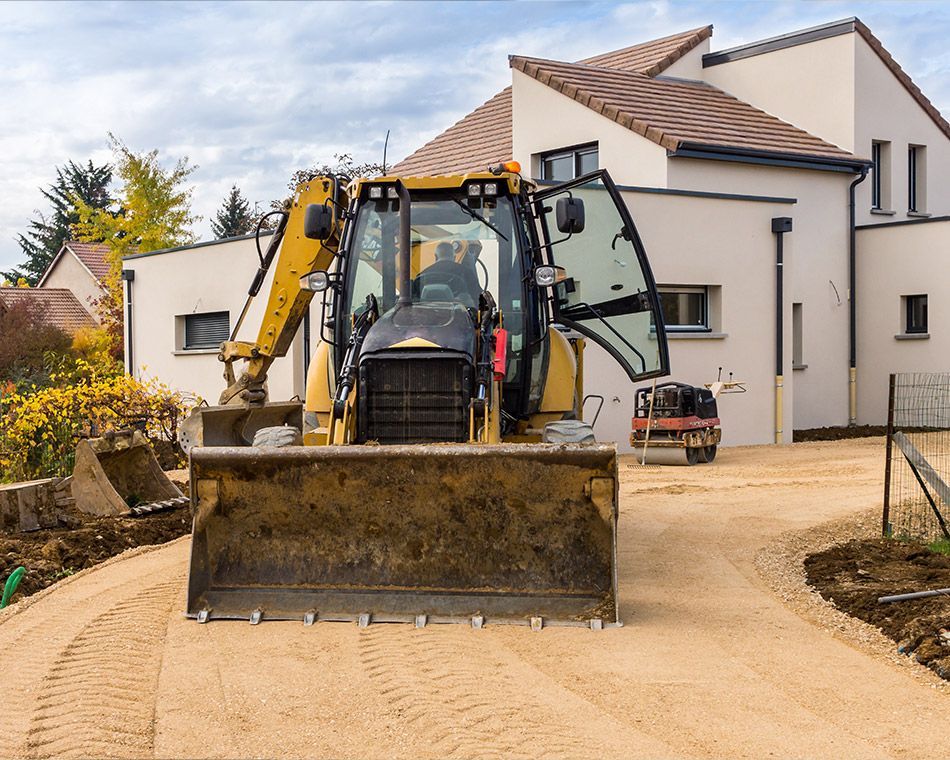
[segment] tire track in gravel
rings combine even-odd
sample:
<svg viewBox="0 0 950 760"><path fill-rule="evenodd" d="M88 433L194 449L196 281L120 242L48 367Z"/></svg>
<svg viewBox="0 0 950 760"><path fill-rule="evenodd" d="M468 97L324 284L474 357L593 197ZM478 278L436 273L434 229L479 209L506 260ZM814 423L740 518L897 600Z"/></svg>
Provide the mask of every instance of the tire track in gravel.
<svg viewBox="0 0 950 760"><path fill-rule="evenodd" d="M154 696L161 666L161 657L167 623L183 581L182 575L145 588L102 613L86 624L62 651L43 681L27 739L28 757L123 757L138 758L153 754Z"/></svg>
<svg viewBox="0 0 950 760"><path fill-rule="evenodd" d="M509 758L616 756L646 748L655 753L668 754L668 747L638 734L637 728L614 721L585 700L559 686L494 639L491 631L476 631L455 626L443 626L415 629L397 625L375 625L360 631L359 646L361 663L396 719L405 723L438 757L486 757ZM620 736L631 741L628 747L617 747ZM525 630L525 636L538 635Z"/></svg>
<svg viewBox="0 0 950 760"><path fill-rule="evenodd" d="M14 666L4 668L0 693L0 758L23 758L29 751L27 742L37 709L46 684L64 653L90 623L110 609L142 594L142 587L166 581L173 584L172 597L182 589L187 553L187 542L176 546L143 548L126 557L116 557L91 571L84 571L37 595L38 599L26 599L30 604L24 609L10 608L9 613L0 619L0 649ZM89 666L83 655L76 663L76 676ZM109 700L108 694L96 689L94 700L105 703ZM70 703L69 713L78 705ZM167 622L167 614L162 621L163 627ZM96 677L87 673L84 678Z"/></svg>

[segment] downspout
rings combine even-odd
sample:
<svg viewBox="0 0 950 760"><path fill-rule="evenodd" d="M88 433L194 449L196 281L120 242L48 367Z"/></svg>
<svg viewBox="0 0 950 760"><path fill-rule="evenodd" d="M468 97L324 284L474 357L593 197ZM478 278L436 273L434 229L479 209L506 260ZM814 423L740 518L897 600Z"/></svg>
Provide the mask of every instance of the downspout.
<svg viewBox="0 0 950 760"><path fill-rule="evenodd" d="M792 231L792 217L776 217L771 220L771 230L776 236L776 313L775 328L776 332L775 343L775 443L779 444L783 443L783 424L784 324L784 234Z"/></svg>
<svg viewBox="0 0 950 760"><path fill-rule="evenodd" d="M860 175L849 185L849 426L855 426L857 421L856 364L856 208L856 186L866 179L868 172L868 167L863 165Z"/></svg>
<svg viewBox="0 0 950 760"><path fill-rule="evenodd" d="M132 377L134 373L133 346L133 284L135 271L123 269L121 273L121 277L127 284L127 306L126 329L126 338L127 360L126 373Z"/></svg>

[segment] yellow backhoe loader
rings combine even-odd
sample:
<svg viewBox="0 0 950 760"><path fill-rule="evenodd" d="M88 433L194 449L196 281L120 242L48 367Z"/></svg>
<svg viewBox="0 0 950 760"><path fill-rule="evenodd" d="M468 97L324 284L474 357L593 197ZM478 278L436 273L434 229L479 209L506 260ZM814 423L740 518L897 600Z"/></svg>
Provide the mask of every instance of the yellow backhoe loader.
<svg viewBox="0 0 950 760"><path fill-rule="evenodd" d="M617 464L615 446L593 442L592 427L583 422L583 351L588 339L602 345L634 381L668 374L667 346L653 277L633 221L607 171L597 171L560 185L538 187L524 180L513 162L479 173L438 177L314 178L300 185L275 229L247 297L249 305L276 259L267 308L255 343L236 340L247 306L220 351L227 383L218 406L201 408L185 423L180 440L189 453L194 524L187 613L202 622L218 618L386 622L448 622L582 625L597 628L619 623L616 583ZM265 383L272 361L285 354L310 305L321 333L307 377L305 402L268 402Z"/></svg>

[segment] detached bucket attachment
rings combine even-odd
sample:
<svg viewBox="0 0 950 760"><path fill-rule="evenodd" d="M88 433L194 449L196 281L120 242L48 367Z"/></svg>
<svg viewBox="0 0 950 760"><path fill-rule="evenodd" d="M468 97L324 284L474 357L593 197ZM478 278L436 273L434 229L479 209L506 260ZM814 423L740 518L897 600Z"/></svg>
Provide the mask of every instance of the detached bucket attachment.
<svg viewBox="0 0 950 760"><path fill-rule="evenodd" d="M191 451L192 500L195 513L187 613L203 621L215 618L325 620L372 622L450 622L584 625L594 627L619 623L616 599L617 464L614 446L594 444L531 444L485 445L450 444L425 446L373 446L198 448Z"/></svg>
<svg viewBox="0 0 950 760"><path fill-rule="evenodd" d="M174 502L176 506L182 503L183 495L164 473L144 435L139 431L126 430L108 434L103 437L81 440L77 446L71 488L76 507L83 512L101 516L129 515L130 509L161 502Z"/></svg>

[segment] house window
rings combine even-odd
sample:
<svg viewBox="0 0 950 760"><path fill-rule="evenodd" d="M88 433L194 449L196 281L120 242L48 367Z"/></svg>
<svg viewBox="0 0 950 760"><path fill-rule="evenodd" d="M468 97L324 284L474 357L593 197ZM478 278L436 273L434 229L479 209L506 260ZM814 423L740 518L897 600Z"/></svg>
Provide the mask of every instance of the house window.
<svg viewBox="0 0 950 760"><path fill-rule="evenodd" d="M792 303L792 364L793 368L804 368L803 343L803 303Z"/></svg>
<svg viewBox="0 0 950 760"><path fill-rule="evenodd" d="M183 324L183 339L181 345L181 350L217 349L221 342L228 340L230 332L228 311L189 314L179 319Z"/></svg>
<svg viewBox="0 0 950 760"><path fill-rule="evenodd" d="M912 213L923 213L926 208L925 192L926 170L926 146L912 145L908 149L908 211Z"/></svg>
<svg viewBox="0 0 950 760"><path fill-rule="evenodd" d="M707 287L660 286L659 290L661 309L666 330L679 331L710 331L709 321L708 292Z"/></svg>
<svg viewBox="0 0 950 760"><path fill-rule="evenodd" d="M598 145L594 143L544 154L540 156L541 179L551 181L566 181L595 170L599 168Z"/></svg>
<svg viewBox="0 0 950 760"><path fill-rule="evenodd" d="M871 204L872 210L886 210L890 208L890 178L889 173L890 143L883 141L872 141L871 153L872 168L871 173L871 191L872 195Z"/></svg>
<svg viewBox="0 0 950 760"><path fill-rule="evenodd" d="M910 334L924 334L928 332L928 298L926 294L919 295L910 295L904 297L905 305L905 333Z"/></svg>

